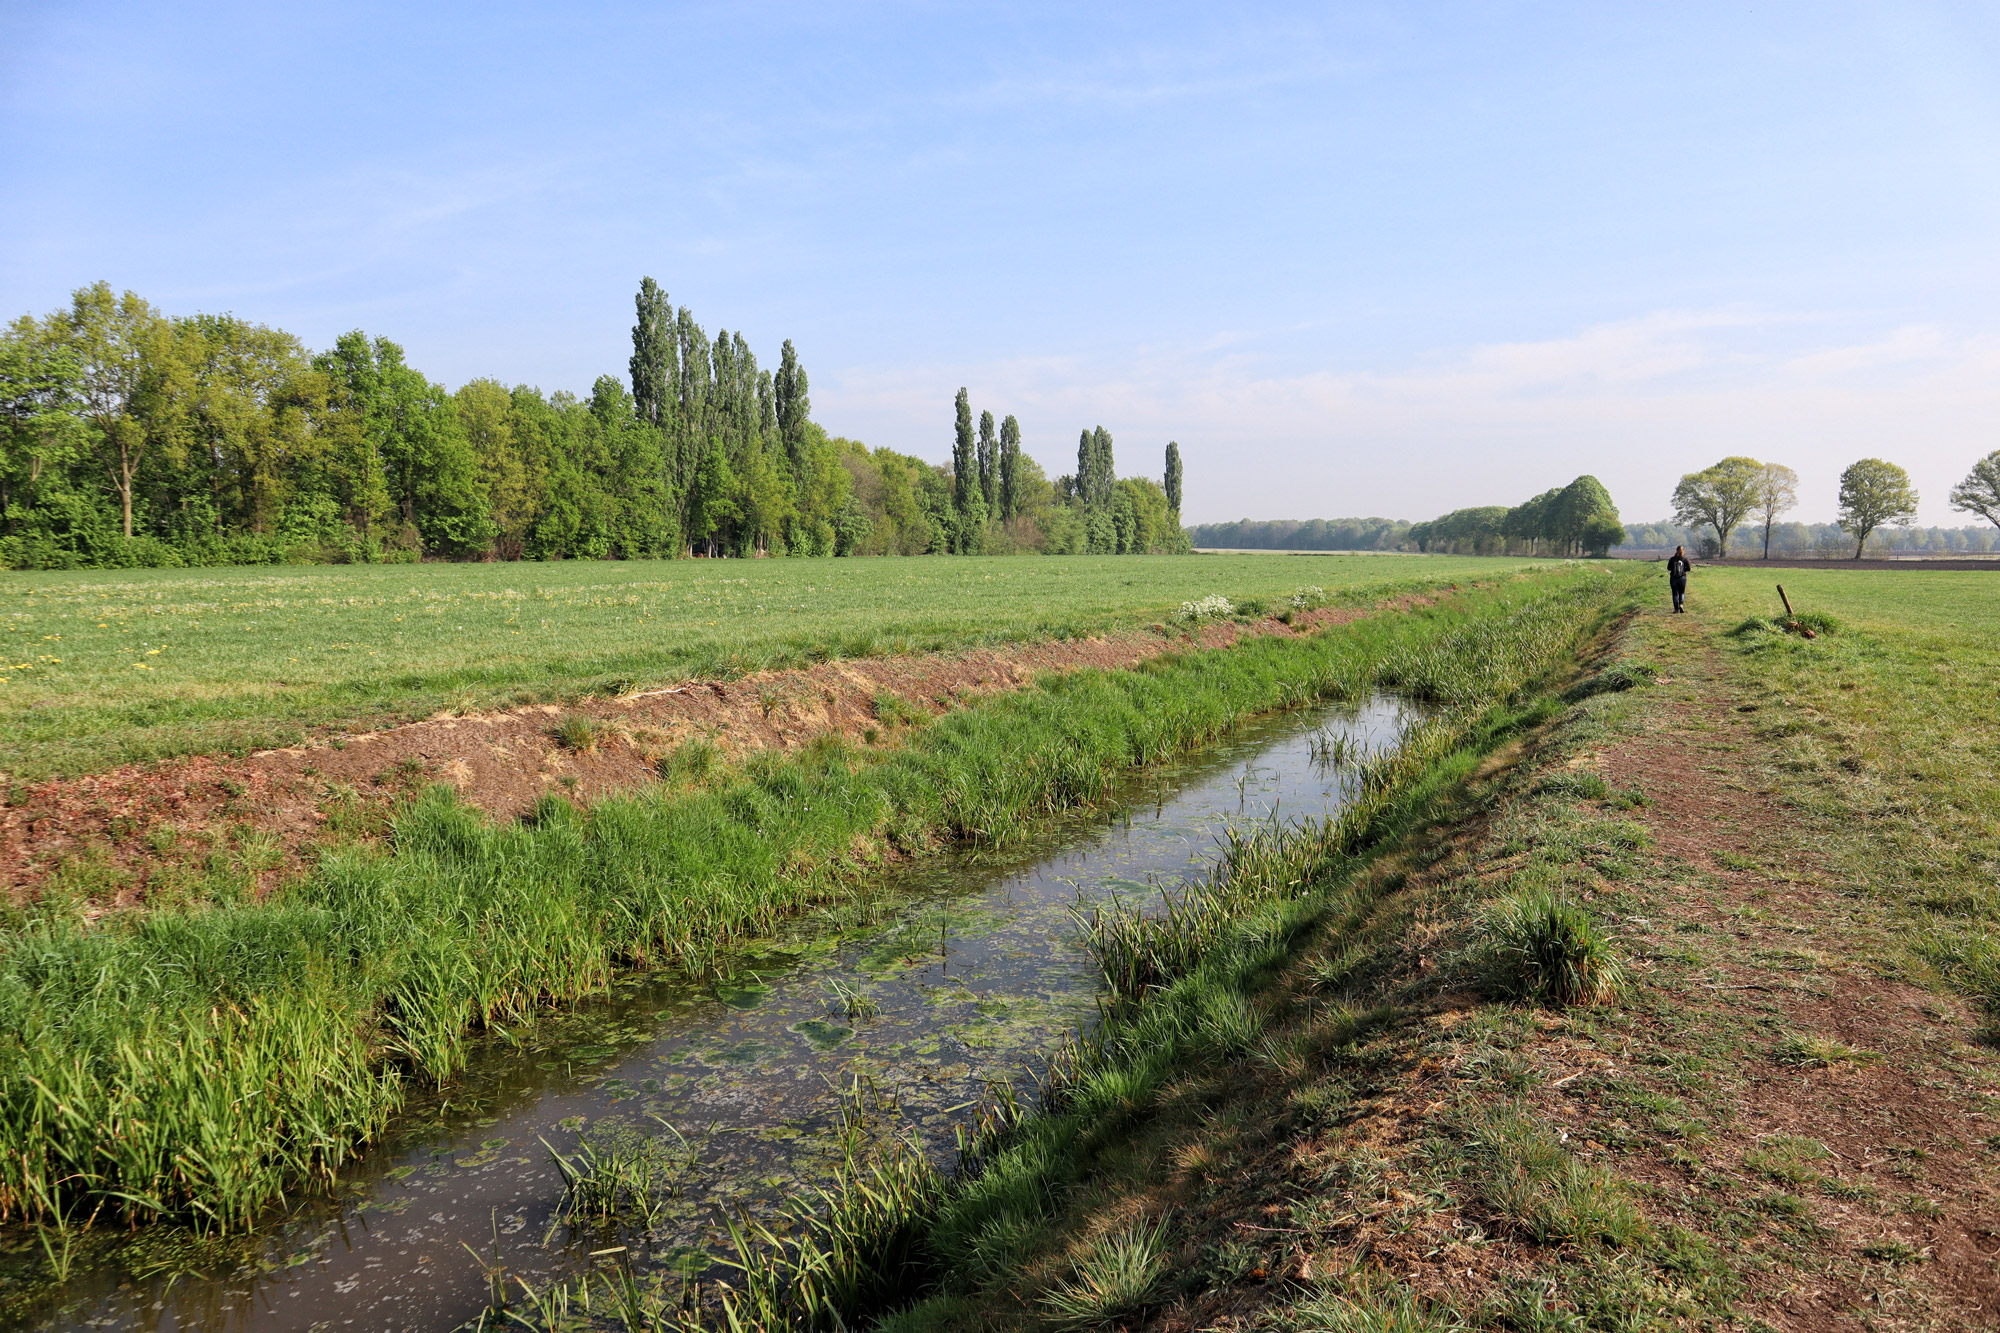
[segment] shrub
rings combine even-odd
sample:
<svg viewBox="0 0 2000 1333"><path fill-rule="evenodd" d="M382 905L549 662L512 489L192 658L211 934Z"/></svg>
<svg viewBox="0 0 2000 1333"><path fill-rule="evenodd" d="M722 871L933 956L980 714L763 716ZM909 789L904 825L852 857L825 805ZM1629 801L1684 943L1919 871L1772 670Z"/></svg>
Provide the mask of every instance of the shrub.
<svg viewBox="0 0 2000 1333"><path fill-rule="evenodd" d="M1182 603L1175 618L1191 622L1227 617L1235 613L1236 608L1230 599L1219 594L1212 594L1203 598Z"/></svg>
<svg viewBox="0 0 2000 1333"><path fill-rule="evenodd" d="M1504 994L1562 1005L1594 1004L1612 1001L1624 988L1624 970L1608 940L1581 905L1537 888L1505 898L1489 909L1483 927L1491 982Z"/></svg>

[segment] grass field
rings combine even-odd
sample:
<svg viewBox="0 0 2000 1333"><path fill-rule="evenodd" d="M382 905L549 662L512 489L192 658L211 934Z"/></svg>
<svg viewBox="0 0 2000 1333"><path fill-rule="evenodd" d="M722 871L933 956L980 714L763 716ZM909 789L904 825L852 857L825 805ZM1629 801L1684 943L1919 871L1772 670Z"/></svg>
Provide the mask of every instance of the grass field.
<svg viewBox="0 0 2000 1333"><path fill-rule="evenodd" d="M1080 635L1162 620L1183 602L1217 593L1237 600L1282 598L1302 585L1319 585L1337 602L1517 567L1522 562L1418 556L1286 557L1249 556L606 562L0 573L0 772L19 780L78 773L165 756L292 744L310 727L381 725L437 711L534 702L846 656L948 649L989 642Z"/></svg>
<svg viewBox="0 0 2000 1333"><path fill-rule="evenodd" d="M2000 1001L2000 700L2000 571L1946 573L1730 570L1705 571L1692 607L1762 700L1760 731L1788 799L1841 831L1825 844L1855 882L1898 913L1911 946L1958 985L1993 1005ZM1831 613L1841 629L1814 642L1746 627L1753 618L1783 613L1773 585L1781 580L1797 611Z"/></svg>

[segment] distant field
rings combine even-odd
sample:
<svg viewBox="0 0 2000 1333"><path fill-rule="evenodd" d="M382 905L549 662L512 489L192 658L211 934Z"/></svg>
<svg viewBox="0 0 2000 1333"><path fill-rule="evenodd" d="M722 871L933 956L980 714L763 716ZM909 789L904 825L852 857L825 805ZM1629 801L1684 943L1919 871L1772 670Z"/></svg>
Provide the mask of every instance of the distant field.
<svg viewBox="0 0 2000 1333"><path fill-rule="evenodd" d="M1342 598L1365 599L1395 588L1497 573L1527 562L1432 556L1296 556L1278 561L1263 554L1236 556L528 563L0 573L0 771L18 779L77 773L162 756L295 743L309 727L381 724L434 712L530 702L784 665L812 658L939 650L989 642L1084 634L1159 621L1183 602L1217 592L1234 599L1282 597L1309 583Z"/></svg>

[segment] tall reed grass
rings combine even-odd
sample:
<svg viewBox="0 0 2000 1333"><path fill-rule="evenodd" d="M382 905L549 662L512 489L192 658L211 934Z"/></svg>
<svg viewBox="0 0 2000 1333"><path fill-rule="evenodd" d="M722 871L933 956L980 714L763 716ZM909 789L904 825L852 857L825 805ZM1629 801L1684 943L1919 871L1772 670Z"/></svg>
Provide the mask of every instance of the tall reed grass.
<svg viewBox="0 0 2000 1333"><path fill-rule="evenodd" d="M731 943L766 933L785 916L848 891L868 847L917 851L951 839L998 845L1026 836L1037 816L1103 800L1121 772L1205 745L1251 715L1421 680L1425 697L1467 699L1507 692L1618 579L1603 570L1528 576L1405 616L1371 618L1318 637L1253 639L1235 648L1158 658L1131 672L1081 672L941 718L889 755L863 755L832 744L718 773L693 790L674 782L582 810L551 796L524 822L496 825L434 787L397 814L391 852L354 845L325 854L310 874L263 902L123 914L89 922L54 908L16 924L0 949L0 1218L107 1214L136 1222L171 1212L221 1228L244 1227L290 1187L331 1174L396 1111L409 1079L447 1080L465 1061L468 1037L486 1025L528 1023L540 1008L602 991L618 968L649 965L702 975Z"/></svg>

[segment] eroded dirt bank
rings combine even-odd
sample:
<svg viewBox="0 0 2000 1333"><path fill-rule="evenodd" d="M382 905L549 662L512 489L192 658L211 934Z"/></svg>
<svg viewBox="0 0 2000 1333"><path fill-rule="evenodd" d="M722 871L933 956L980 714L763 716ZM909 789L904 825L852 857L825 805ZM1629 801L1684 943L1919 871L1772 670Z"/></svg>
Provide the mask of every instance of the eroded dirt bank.
<svg viewBox="0 0 2000 1333"><path fill-rule="evenodd" d="M551 791L586 803L657 781L660 761L688 741L706 741L723 757L802 746L832 734L858 744L894 744L898 717L932 717L984 696L1023 688L1042 675L1088 668L1123 669L1168 651L1227 646L1249 636L1305 634L1358 619L1363 610L1327 608L1276 618L964 651L825 662L815 667L638 691L625 696L460 716L445 715L380 731L330 735L312 743L235 758L205 755L20 787L0 814L0 873L13 897L33 896L61 866L66 888L113 905L145 896L165 874L180 873L222 849L266 890L330 831L366 830L400 796L436 780L452 784L464 801L498 818L518 817ZM1432 600L1410 595L1383 605L1404 610ZM564 741L557 728L574 718L589 724Z"/></svg>

